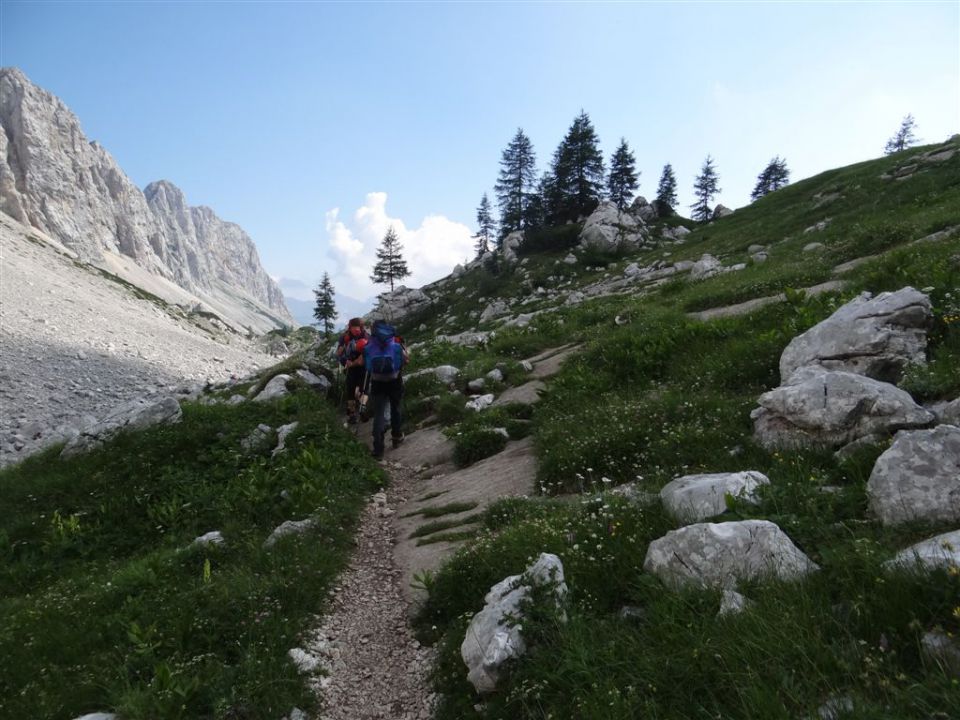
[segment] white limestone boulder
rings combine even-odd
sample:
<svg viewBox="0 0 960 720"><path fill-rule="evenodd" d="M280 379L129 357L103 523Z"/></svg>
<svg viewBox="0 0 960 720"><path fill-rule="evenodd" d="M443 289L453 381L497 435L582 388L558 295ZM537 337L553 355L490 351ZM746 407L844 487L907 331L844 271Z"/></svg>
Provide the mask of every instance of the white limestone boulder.
<svg viewBox="0 0 960 720"><path fill-rule="evenodd" d="M848 372L827 370L818 366L809 366L799 370L783 385L762 395L758 400L759 407L751 413L756 440L766 448L816 446L839 447L869 435L890 434L898 430L923 428L934 421L933 414L916 404L909 394L893 385Z"/></svg>
<svg viewBox="0 0 960 720"><path fill-rule="evenodd" d="M66 444L61 452L61 457L67 458L93 449L102 445L123 431L135 431L159 425L174 424L182 421L182 411L178 401L172 397L167 397L157 402L141 399L126 403L113 410L101 421L86 426Z"/></svg>
<svg viewBox="0 0 960 720"><path fill-rule="evenodd" d="M273 377L253 399L256 402L266 402L288 396L290 392L287 387L287 382L291 379L290 375L282 373Z"/></svg>
<svg viewBox="0 0 960 720"><path fill-rule="evenodd" d="M645 226L643 222L629 212L620 212L615 204L609 201L601 201L585 222L580 235L580 246L586 248L594 248L604 251L612 251L622 247L635 247L642 242L645 231Z"/></svg>
<svg viewBox="0 0 960 720"><path fill-rule="evenodd" d="M897 382L907 364L925 363L926 332L932 320L932 308L928 296L912 287L906 287L894 293L886 292L874 296L865 292L840 308L829 317L792 340L782 354L780 362L781 381L785 381L800 367L817 364L832 370L843 370L890 382Z"/></svg>
<svg viewBox="0 0 960 720"><path fill-rule="evenodd" d="M672 516L684 522L695 522L723 513L726 509L726 497L730 496L752 502L756 502L756 491L760 486L769 484L769 479L761 473L754 471L710 474L698 474L685 476L675 479L663 487L660 492L660 497L664 506Z"/></svg>
<svg viewBox="0 0 960 720"><path fill-rule="evenodd" d="M400 286L393 291L381 294L378 298L378 304L370 313L370 319L378 319L382 318L394 323L400 322L409 316L427 308L432 305L433 299L421 289L411 288Z"/></svg>
<svg viewBox="0 0 960 720"><path fill-rule="evenodd" d="M893 443L876 461L867 484L867 494L870 511L886 526L917 520L932 522L960 520L960 426L940 425L933 429L898 432Z"/></svg>
<svg viewBox="0 0 960 720"><path fill-rule="evenodd" d="M488 407L493 404L495 398L494 394L483 394L485 395L480 395L472 399L465 404L466 409L472 410L478 412Z"/></svg>
<svg viewBox="0 0 960 720"><path fill-rule="evenodd" d="M514 231L506 236L501 243L501 253L504 260L508 263L515 263L518 258L518 252L524 240L524 235L523 231Z"/></svg>
<svg viewBox="0 0 960 720"><path fill-rule="evenodd" d="M734 589L738 581L772 578L780 580L798 580L819 568L788 537L775 523L763 520L747 520L719 524L709 523L694 524L670 532L650 544L644 563L644 570L656 576L668 585L675 587L688 585Z"/></svg>
<svg viewBox="0 0 960 720"><path fill-rule="evenodd" d="M318 526L317 519L309 518L299 521L286 521L276 528L275 528L264 542L263 547L268 549L272 547L281 539L288 536L303 534L313 530Z"/></svg>
<svg viewBox="0 0 960 720"><path fill-rule="evenodd" d="M484 598L485 607L472 618L461 646L461 656L468 669L468 679L479 694L485 694L495 691L501 667L508 660L520 657L527 649L522 633L523 603L528 600L532 587L545 586L552 588L552 596L558 607L567 593L562 562L556 555L542 552L536 562L527 568L522 575L510 576L493 586Z"/></svg>
<svg viewBox="0 0 960 720"><path fill-rule="evenodd" d="M482 324L503 316L510 314L510 309L507 303L501 299L497 299L487 305L481 313L478 321Z"/></svg>
<svg viewBox="0 0 960 720"><path fill-rule="evenodd" d="M704 254L698 261L694 262L690 270L689 276L691 280L698 280L707 278L717 274L723 271L722 263L715 257L709 254Z"/></svg>
<svg viewBox="0 0 960 720"><path fill-rule="evenodd" d="M901 551L891 560L884 564L888 568L931 570L941 568L960 568L960 529L938 535L910 546Z"/></svg>

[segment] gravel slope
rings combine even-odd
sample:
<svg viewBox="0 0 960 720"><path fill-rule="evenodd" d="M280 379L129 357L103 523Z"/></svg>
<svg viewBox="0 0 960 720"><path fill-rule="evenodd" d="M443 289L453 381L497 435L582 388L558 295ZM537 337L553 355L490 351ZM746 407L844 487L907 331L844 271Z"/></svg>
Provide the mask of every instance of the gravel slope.
<svg viewBox="0 0 960 720"><path fill-rule="evenodd" d="M246 375L255 367L272 365L277 359L259 352L245 339L213 330L213 335L183 318L174 317L158 304L135 295L131 289L76 261L62 245L0 213L0 466L16 461L51 440L55 427L78 426L91 417L99 417L125 401L168 393L180 385Z"/></svg>

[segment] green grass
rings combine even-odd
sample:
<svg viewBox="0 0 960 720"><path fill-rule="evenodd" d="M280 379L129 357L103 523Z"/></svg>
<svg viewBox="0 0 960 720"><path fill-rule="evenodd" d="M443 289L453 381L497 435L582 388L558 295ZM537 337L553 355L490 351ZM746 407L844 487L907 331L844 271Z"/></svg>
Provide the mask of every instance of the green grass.
<svg viewBox="0 0 960 720"><path fill-rule="evenodd" d="M446 532L439 532L422 538L417 541L417 547L444 542L455 542L472 539L476 536L477 530L462 530L464 531Z"/></svg>
<svg viewBox="0 0 960 720"><path fill-rule="evenodd" d="M750 414L760 394L779 384L779 356L792 338L826 317L861 291L897 290L909 284L928 293L934 309L926 365L909 368L901 384L920 402L947 400L960 396L960 250L955 237L921 244L913 241L960 222L960 156L899 183L879 177L924 148L828 172L785 188L712 224L696 227L683 244L639 252L630 259L594 259L591 264L638 262L696 259L706 252L747 268L698 282L680 278L647 294L598 299L537 317L529 329L501 331L473 360L488 365L573 341L583 343L583 350L565 364L529 417L538 458L541 498L500 501L483 513L484 528L429 581L429 596L417 620L421 637L440 648L433 682L443 698L436 718L562 718L600 720L635 718L816 718L817 709L832 696L849 696L854 702L853 718L948 718L960 707L960 682L920 656L920 637L933 629L960 634L960 575L943 571L924 576L887 572L882 563L909 544L956 527L952 524L881 527L867 513L866 483L881 448L865 448L843 462L826 450L768 452L753 441ZM711 590L670 591L641 569L649 543L677 526L658 505L640 508L612 496L573 503L549 496L581 492L585 498L628 480L653 493L678 475L747 469L762 471L772 479L755 506L736 503L713 522L759 517L777 523L822 570L800 583L751 582L739 588L754 604L741 616L718 620L719 592ZM541 552L554 552L562 558L570 591L565 622L541 607L529 607L523 625L529 653L507 666L499 691L479 704L458 651L467 625L492 585L526 567ZM741 316L699 323L685 313L783 292L787 301ZM580 266L560 271L555 264L566 248L527 255L538 281L555 272L574 289L603 273ZM877 256L844 275L845 289L808 299L796 289L832 279L835 265L866 255ZM453 400L447 422L464 438L504 420L454 412ZM513 296L517 283L509 270L482 282ZM770 256L766 263L752 263L746 248L764 244ZM623 620L618 613L625 606L640 608L639 617ZM803 231L826 217L831 221L823 232ZM825 246L813 254L802 249L813 240ZM816 198L835 194L825 205Z"/></svg>
<svg viewBox="0 0 960 720"><path fill-rule="evenodd" d="M430 522L420 526L410 533L409 538L425 537L441 531L467 524L475 523L480 519L481 515L475 514L458 519Z"/></svg>
<svg viewBox="0 0 960 720"><path fill-rule="evenodd" d="M434 518L446 515L459 513L474 509L478 506L478 502L457 502L434 506L430 506L406 514L402 517L413 517L419 515L424 518Z"/></svg>
<svg viewBox="0 0 960 720"><path fill-rule="evenodd" d="M0 717L64 718L102 710L117 711L123 718L281 717L293 706L312 707L312 695L286 655L323 607L319 602L346 561L357 516L367 494L383 481L380 472L338 427L331 408L312 392L303 392L276 404L186 405L181 424L122 436L100 450L62 462L53 450L0 473L4 510L0 526ZM240 442L261 421L275 426L296 420L301 423L284 454L271 459L269 446L251 454L241 451ZM310 516L320 520L317 532L281 541L271 552L262 548L263 539L282 521ZM216 528L227 538L224 547L191 547L193 539Z"/></svg>

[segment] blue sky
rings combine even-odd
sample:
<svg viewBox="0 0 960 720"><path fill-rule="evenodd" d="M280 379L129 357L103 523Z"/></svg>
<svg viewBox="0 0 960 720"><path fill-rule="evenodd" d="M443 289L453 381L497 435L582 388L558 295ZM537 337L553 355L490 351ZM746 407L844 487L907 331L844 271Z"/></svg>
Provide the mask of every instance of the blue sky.
<svg viewBox="0 0 960 720"><path fill-rule="evenodd" d="M723 191L717 200L732 207L745 205L757 174L773 155L785 156L795 179L878 155L907 112L915 114L920 138L933 143L960 131L960 3L603 3L17 2L2 0L0 64L20 66L34 82L57 95L78 115L87 135L107 147L138 186L165 177L182 188L191 204L204 204L245 228L257 243L264 266L292 291L298 281L307 289L329 270L340 293L363 299L377 291L367 280L375 247L390 222L399 227L419 284L440 276L469 253L470 235L481 194L492 190L502 149L519 126L531 137L542 168L579 109L589 112L608 156L622 136L627 138L642 170L640 193L652 197L663 163L674 164L684 206L690 202L692 181L708 152L715 159Z"/></svg>

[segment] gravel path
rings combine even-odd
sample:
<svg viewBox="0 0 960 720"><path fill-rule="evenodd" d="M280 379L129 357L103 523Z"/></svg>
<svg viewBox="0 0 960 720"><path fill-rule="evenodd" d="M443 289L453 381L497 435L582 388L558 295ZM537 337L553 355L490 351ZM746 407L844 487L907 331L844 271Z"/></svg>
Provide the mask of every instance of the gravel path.
<svg viewBox="0 0 960 720"><path fill-rule="evenodd" d="M394 720L426 720L431 717L434 698L429 686L428 676L433 660L433 650L419 644L408 624L409 606L401 587L404 575L394 560L395 531L392 519L396 508L414 492L417 479L412 469L392 464L386 467L392 479L386 493L378 493L363 512L355 551L348 568L333 591L334 598L331 610L307 644L306 650L317 659L330 675L321 679L317 688L324 707L321 720L360 720L378 718Z"/></svg>

